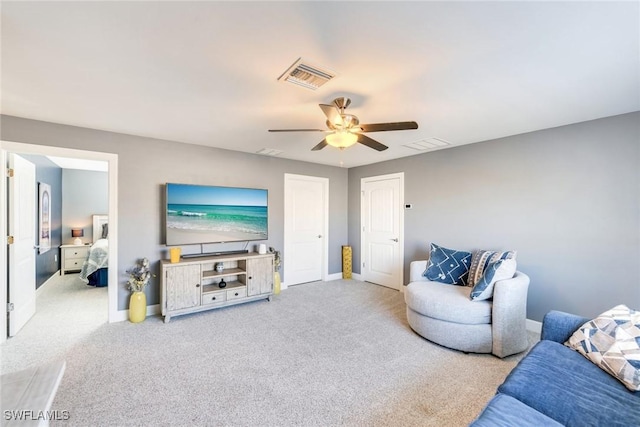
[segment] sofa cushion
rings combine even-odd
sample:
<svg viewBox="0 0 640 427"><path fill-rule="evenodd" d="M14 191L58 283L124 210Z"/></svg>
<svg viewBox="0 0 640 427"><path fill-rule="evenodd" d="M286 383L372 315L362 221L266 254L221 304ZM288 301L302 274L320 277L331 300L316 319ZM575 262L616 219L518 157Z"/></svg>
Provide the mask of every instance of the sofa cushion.
<svg viewBox="0 0 640 427"><path fill-rule="evenodd" d="M468 286L474 286L483 276L485 271L489 265L503 259L516 259L517 251L511 251L501 252L482 250L478 250L473 253L467 282Z"/></svg>
<svg viewBox="0 0 640 427"><path fill-rule="evenodd" d="M568 426L621 426L640 425L640 392L630 392L618 381L600 369L578 353L559 343L552 341L544 340L537 343L527 356L514 368L497 391L511 396L562 424Z"/></svg>
<svg viewBox="0 0 640 427"><path fill-rule="evenodd" d="M592 362L622 382L629 390L640 391L640 311L633 310L624 305L619 305L603 313L594 319L587 322L578 329L574 333L565 344L583 355Z"/></svg>
<svg viewBox="0 0 640 427"><path fill-rule="evenodd" d="M431 243L430 255L424 275L429 280L447 284L466 286L472 254L469 252L445 248L436 244Z"/></svg>
<svg viewBox="0 0 640 427"><path fill-rule="evenodd" d="M504 394L498 393L488 404L480 415L470 426L477 427L511 427L515 426L522 427L538 427L543 426L554 427L562 425L550 418L526 405L513 397Z"/></svg>
<svg viewBox="0 0 640 427"><path fill-rule="evenodd" d="M492 303L488 301L471 301L469 295L472 288L464 286L452 286L436 282L426 281L422 282L412 282L405 289L405 303L413 310L422 315L440 320L464 324L491 324L491 315Z"/></svg>
<svg viewBox="0 0 640 427"><path fill-rule="evenodd" d="M471 299L475 301L484 300L492 298L494 285L497 281L509 279L513 277L516 271L516 259L502 259L489 265L485 270L483 277L474 285L470 295Z"/></svg>

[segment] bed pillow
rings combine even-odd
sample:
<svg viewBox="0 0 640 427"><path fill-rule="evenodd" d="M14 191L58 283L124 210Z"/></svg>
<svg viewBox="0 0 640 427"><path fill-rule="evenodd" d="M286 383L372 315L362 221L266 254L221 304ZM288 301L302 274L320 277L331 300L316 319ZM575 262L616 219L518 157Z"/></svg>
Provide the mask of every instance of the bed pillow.
<svg viewBox="0 0 640 427"><path fill-rule="evenodd" d="M565 343L565 345L579 352L599 367L620 381L631 391L640 391L640 311L633 310L624 305L618 305L581 326Z"/></svg>
<svg viewBox="0 0 640 427"><path fill-rule="evenodd" d="M466 286L472 254L469 252L445 248L431 242L431 248L426 270L422 275L429 280L447 284Z"/></svg>
<svg viewBox="0 0 640 427"><path fill-rule="evenodd" d="M473 255L469 271L468 286L474 286L484 275L485 271L489 265L503 259L516 259L516 251L499 252L495 251L480 250L473 253Z"/></svg>
<svg viewBox="0 0 640 427"><path fill-rule="evenodd" d="M486 300L492 298L494 286L497 281L509 279L513 277L516 271L516 260L512 258L502 259L490 264L485 270L483 276L474 286L470 295L471 300L476 301Z"/></svg>
<svg viewBox="0 0 640 427"><path fill-rule="evenodd" d="M102 225L102 232L101 236L104 240L105 239L108 237L108 223L106 223Z"/></svg>

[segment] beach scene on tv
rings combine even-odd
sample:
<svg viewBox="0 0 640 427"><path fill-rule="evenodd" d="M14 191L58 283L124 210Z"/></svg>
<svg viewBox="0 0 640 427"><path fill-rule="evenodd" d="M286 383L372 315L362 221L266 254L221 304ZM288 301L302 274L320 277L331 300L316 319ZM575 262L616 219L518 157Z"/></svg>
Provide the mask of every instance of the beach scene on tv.
<svg viewBox="0 0 640 427"><path fill-rule="evenodd" d="M268 236L267 211L267 189L255 189L179 184L167 184L167 194L166 239L167 245L172 245L261 240L266 240Z"/></svg>

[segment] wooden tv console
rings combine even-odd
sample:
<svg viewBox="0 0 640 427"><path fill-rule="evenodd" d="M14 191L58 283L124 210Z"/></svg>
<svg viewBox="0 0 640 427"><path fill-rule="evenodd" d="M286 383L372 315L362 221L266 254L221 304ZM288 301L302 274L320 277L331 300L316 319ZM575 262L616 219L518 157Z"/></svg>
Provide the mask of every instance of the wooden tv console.
<svg viewBox="0 0 640 427"><path fill-rule="evenodd" d="M186 314L198 312L263 299L271 300L273 294L274 270L273 266L274 254L242 253L244 254L221 255L184 259L177 263L172 263L168 260L161 260L161 308L165 323L169 322L171 317ZM222 264L224 269L220 272L216 270L217 264ZM226 282L226 286L222 288L218 286L222 279Z"/></svg>

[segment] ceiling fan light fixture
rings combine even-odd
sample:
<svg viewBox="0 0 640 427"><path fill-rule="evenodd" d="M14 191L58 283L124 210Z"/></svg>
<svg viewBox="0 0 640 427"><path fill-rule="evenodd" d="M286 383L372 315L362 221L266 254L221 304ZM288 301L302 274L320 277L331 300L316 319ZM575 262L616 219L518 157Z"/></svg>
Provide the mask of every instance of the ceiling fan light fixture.
<svg viewBox="0 0 640 427"><path fill-rule="evenodd" d="M358 139L358 135L354 133L348 132L336 132L326 136L326 140L328 144L334 147L341 149L348 148L356 143Z"/></svg>

